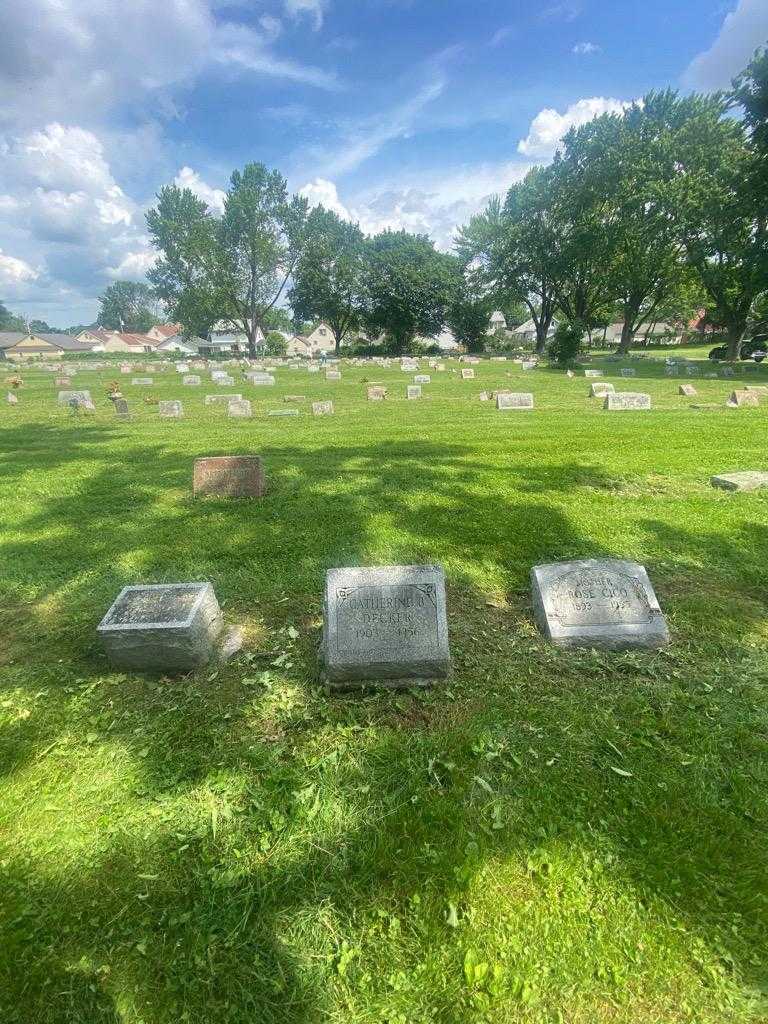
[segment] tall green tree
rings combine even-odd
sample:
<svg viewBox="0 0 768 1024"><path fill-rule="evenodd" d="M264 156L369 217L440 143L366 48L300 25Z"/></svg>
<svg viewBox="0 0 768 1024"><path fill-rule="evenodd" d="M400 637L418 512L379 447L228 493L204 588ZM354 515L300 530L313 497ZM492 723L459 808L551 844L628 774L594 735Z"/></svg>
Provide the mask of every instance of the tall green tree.
<svg viewBox="0 0 768 1024"><path fill-rule="evenodd" d="M667 195L670 213L675 219L688 264L696 271L708 296L708 312L713 319L725 325L728 339L728 359L738 359L754 304L768 288L768 202L762 180L762 156L751 146L747 126L728 115L728 100L720 94L676 99L678 107L687 109L687 115L672 127L669 141L674 159Z"/></svg>
<svg viewBox="0 0 768 1024"><path fill-rule="evenodd" d="M12 313L1 300L0 302L0 331L13 332L22 332L27 330L24 318Z"/></svg>
<svg viewBox="0 0 768 1024"><path fill-rule="evenodd" d="M307 200L297 196L289 197L284 176L258 163L252 163L232 174L220 218L189 190L170 185L160 190L157 206L146 215L150 236L161 256L148 275L173 316L185 325L192 320L228 320L248 337L249 354L255 357L258 333L269 328L267 317L283 295L307 241Z"/></svg>
<svg viewBox="0 0 768 1024"><path fill-rule="evenodd" d="M472 280L463 276L457 266L457 281L455 289L446 311L446 322L457 342L469 352L476 353L484 351L488 339L488 332L493 305L492 298L483 294Z"/></svg>
<svg viewBox="0 0 768 1024"><path fill-rule="evenodd" d="M536 353L543 354L555 310L555 286L554 273L559 231L554 219L551 198L551 173L548 169L534 168L523 181L510 187L503 204L498 197L493 197L484 211L474 217L457 233L456 250L465 264L480 276L484 286L493 297L495 306L503 309L523 302L534 324L536 333Z"/></svg>
<svg viewBox="0 0 768 1024"><path fill-rule="evenodd" d="M426 235L416 235L403 231L386 230L370 239L366 247L366 264L363 281L364 295L363 319L370 334L385 333L393 351L398 354L406 351L416 335L436 335L446 323L448 307L454 295L457 284L457 266L453 257L436 251L431 240Z"/></svg>
<svg viewBox="0 0 768 1024"><path fill-rule="evenodd" d="M337 356L346 336L359 328L361 322L363 278L365 266L365 251L364 236L358 225L342 220L336 213L319 206L310 212L308 220L308 242L297 262L289 297L296 321L321 320L327 323L333 332Z"/></svg>
<svg viewBox="0 0 768 1024"><path fill-rule="evenodd" d="M97 320L99 327L120 331L143 333L161 321L157 299L149 285L143 282L117 281L110 285L99 297L100 308Z"/></svg>

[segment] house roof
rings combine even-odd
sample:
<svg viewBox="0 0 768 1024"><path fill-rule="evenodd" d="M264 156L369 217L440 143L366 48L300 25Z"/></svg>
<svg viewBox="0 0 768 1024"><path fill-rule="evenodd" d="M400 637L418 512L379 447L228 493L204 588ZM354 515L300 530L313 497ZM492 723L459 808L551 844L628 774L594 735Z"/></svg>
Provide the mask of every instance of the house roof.
<svg viewBox="0 0 768 1024"><path fill-rule="evenodd" d="M172 337L177 334L182 333L184 327L179 323L174 324L155 325L154 331L163 335L165 339Z"/></svg>
<svg viewBox="0 0 768 1024"><path fill-rule="evenodd" d="M25 339L38 339L47 344L25 346L25 352L44 352L48 350L47 345L56 347L63 351L86 352L93 350L92 344L78 341L74 336L66 334L30 332L0 332L0 349L6 350L12 348Z"/></svg>

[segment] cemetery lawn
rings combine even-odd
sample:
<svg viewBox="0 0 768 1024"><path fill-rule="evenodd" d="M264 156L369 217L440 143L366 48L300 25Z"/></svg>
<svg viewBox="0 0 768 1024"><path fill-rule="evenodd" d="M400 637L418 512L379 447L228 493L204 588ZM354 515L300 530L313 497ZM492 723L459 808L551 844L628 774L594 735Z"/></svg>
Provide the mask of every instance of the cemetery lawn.
<svg viewBox="0 0 768 1024"><path fill-rule="evenodd" d="M768 491L733 494L709 487L712 473L767 468L768 408L725 409L732 381L692 378L700 398L684 399L658 360L636 360L637 379L623 381L610 363L604 379L653 396L653 411L608 413L587 396L589 380L544 369L524 373L509 363L482 363L473 382L435 371L421 401L405 401L407 374L345 365L340 383L279 367L274 388L234 387L255 403L253 420L228 420L222 406L203 407L214 386L182 387L174 371L157 374L151 391L120 380L135 418L118 423L103 394L117 372L76 373L73 388L91 388L97 414L76 418L56 406L53 374L25 370L19 406L0 406L0 1018L4 1024L376 1024L765 1022L768 1014ZM319 686L316 667L324 573L331 566L431 562L445 566L454 678L434 691L328 697ZM645 564L672 631L672 646L656 653L564 651L545 644L532 622L528 570L536 563L589 556L627 557ZM175 681L113 672L95 642L95 627L123 585L211 580L229 621L246 626L245 652L226 665ZM263 502L191 499L192 461L203 454L262 454L271 490ZM499 412L477 394L499 386L534 392L535 410ZM143 396L183 399L185 419L162 421ZM306 395L298 418L265 417L286 394ZM365 402L366 379L385 382L389 401ZM308 402L333 397L336 415L313 419ZM768 384L768 368L749 368L743 378Z"/></svg>

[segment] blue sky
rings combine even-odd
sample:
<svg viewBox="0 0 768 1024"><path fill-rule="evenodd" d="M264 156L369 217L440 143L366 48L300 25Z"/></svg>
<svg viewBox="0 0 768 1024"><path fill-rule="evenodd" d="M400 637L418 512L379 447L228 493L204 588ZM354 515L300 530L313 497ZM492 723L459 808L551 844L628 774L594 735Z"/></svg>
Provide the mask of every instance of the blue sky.
<svg viewBox="0 0 768 1024"><path fill-rule="evenodd" d="M370 233L389 226L430 232L440 246L449 247L454 229L535 163L549 161L566 128L667 84L685 90L724 87L757 47L768 41L768 0L544 0L537 4L496 0L132 0L3 0L0 26L0 296L11 308L60 326L93 319L99 293L114 279L140 279L152 260L143 217L160 185L174 180L187 185L218 209L230 170L254 159L283 170L291 187L357 221Z"/></svg>

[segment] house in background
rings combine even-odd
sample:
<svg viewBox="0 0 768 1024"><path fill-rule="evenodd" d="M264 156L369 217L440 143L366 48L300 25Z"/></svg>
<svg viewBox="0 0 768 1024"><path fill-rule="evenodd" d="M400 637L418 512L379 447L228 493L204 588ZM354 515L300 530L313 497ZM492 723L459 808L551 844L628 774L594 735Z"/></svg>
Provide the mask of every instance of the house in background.
<svg viewBox="0 0 768 1024"><path fill-rule="evenodd" d="M46 357L56 357L69 353L85 353L93 351L93 345L79 341L73 335L49 333L0 332L0 347L6 359L21 360L42 359Z"/></svg>
<svg viewBox="0 0 768 1024"><path fill-rule="evenodd" d="M487 335L494 335L499 331L507 331L507 323L502 311L494 311L491 315L489 321L489 325L486 332Z"/></svg>
<svg viewBox="0 0 768 1024"><path fill-rule="evenodd" d="M248 337L235 323L223 320L215 323L211 328L207 337L198 349L199 354L203 356L230 355L248 355ZM260 328L256 329L256 343L257 347L263 343L264 335Z"/></svg>
<svg viewBox="0 0 768 1024"><path fill-rule="evenodd" d="M518 344L528 344L536 342L536 327L533 319L529 319L518 327L512 330L507 332L511 341ZM558 325L558 321L553 318L547 333L548 340L553 337Z"/></svg>
<svg viewBox="0 0 768 1024"><path fill-rule="evenodd" d="M186 355L193 355L197 353L200 345L205 345L205 340L198 338L184 338L180 332L167 337L158 343L155 351L159 353L174 353Z"/></svg>
<svg viewBox="0 0 768 1024"><path fill-rule="evenodd" d="M325 353L330 354L335 352L335 340L332 329L327 323L321 322L315 326L309 334L296 335L289 343L289 354L305 355L309 358Z"/></svg>
<svg viewBox="0 0 768 1024"><path fill-rule="evenodd" d="M173 324L163 324L154 326L146 333L149 338L161 345L168 340L176 336L181 337L183 334L183 326L178 323Z"/></svg>

